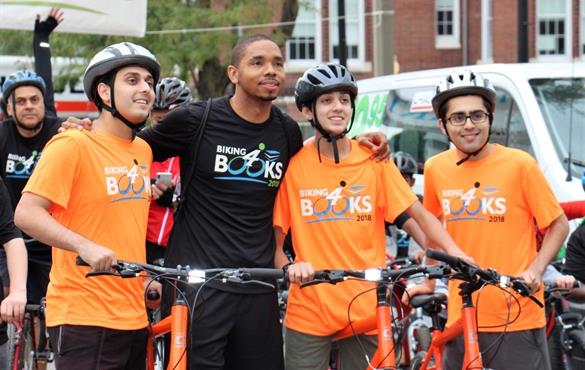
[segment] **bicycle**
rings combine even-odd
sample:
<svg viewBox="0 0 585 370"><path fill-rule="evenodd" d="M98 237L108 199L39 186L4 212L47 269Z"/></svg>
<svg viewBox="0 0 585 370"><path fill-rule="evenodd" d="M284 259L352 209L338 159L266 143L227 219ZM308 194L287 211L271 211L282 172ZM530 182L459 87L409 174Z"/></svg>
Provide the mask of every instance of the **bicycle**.
<svg viewBox="0 0 585 370"><path fill-rule="evenodd" d="M201 290L208 281L218 280L224 283L255 283L273 287L275 286L263 280L274 280L284 278L284 273L283 269L263 268L230 268L192 269L188 266L179 266L172 268L142 263L122 261L118 260L116 265L112 266L114 272L101 271L89 272L86 277L105 275L111 275L123 278L144 277L143 273L149 274L151 278L170 283L175 287L175 300L171 308L171 313L156 323L149 326L149 338L147 350L147 370L154 370L155 360L155 339L170 333L170 347L168 359L163 359L162 363L168 362L167 369L178 370L187 370L189 337L189 320L196 302L193 303L193 309L189 306L182 288L182 284L192 285L199 284ZM76 264L83 266L88 266L81 258L77 257ZM164 354L156 353L160 357Z"/></svg>
<svg viewBox="0 0 585 370"><path fill-rule="evenodd" d="M585 317L581 313L567 311L565 298L555 296L555 292L562 292L567 290L558 288L554 282L544 281L545 290L544 294L547 310L547 323L546 330L548 341L552 370L569 370L585 368ZM578 288L580 285L577 280L572 288Z"/></svg>
<svg viewBox="0 0 585 370"><path fill-rule="evenodd" d="M368 368L383 369L396 369L396 358L395 354L396 344L401 340L395 341L395 332L392 325L394 320L392 310L391 300L388 296L388 286L394 284L401 279L423 274L430 278L444 277L451 270L445 265L438 265L434 266L415 266L394 270L390 268L358 270L321 270L315 271L313 280L303 283L301 287L324 283L335 284L350 279L360 279L375 283L376 297L376 315L356 322L350 321L346 327L334 334L333 340L337 341L372 331L377 329L377 348L371 360L368 360Z"/></svg>
<svg viewBox="0 0 585 370"><path fill-rule="evenodd" d="M428 351L417 354L411 366L412 370L443 370L442 355L444 345L459 336L463 335L465 347L465 353L461 369L484 369L482 357L479 346L478 329L476 318L476 309L472 301L472 293L480 289L486 284L495 285L504 288L510 288L517 293L530 299L543 308L542 303L529 294L529 288L521 279L505 275L501 275L493 269L482 269L461 259L438 251L429 250L425 253L429 258L446 263L457 273L450 277L464 281L459 286L463 303L461 317L447 329L440 327L438 314L440 305L444 303L444 298L433 295L422 295L413 299L417 305L428 307L433 319L432 338ZM430 361L434 359L434 364Z"/></svg>
<svg viewBox="0 0 585 370"><path fill-rule="evenodd" d="M27 304L25 307L25 315L22 321L9 324L8 328L9 344L9 365L11 370L37 370L44 369L48 363L53 361L53 353L48 343L46 332L44 316L45 305L44 300L39 304ZM39 343L37 344L34 327L34 321L35 317L39 318L40 324L40 328Z"/></svg>

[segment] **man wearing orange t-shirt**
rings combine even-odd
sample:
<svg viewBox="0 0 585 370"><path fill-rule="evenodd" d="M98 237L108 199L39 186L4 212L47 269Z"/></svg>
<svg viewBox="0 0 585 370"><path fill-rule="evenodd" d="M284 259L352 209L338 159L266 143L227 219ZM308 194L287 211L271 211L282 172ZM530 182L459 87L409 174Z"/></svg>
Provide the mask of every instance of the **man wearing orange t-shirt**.
<svg viewBox="0 0 585 370"><path fill-rule="evenodd" d="M449 233L466 254L473 258L482 268L492 267L500 273L523 277L539 300L543 300L541 285L543 272L567 236L568 222L535 160L525 152L489 143L490 132L496 101L493 85L476 72L465 71L452 73L440 82L432 102L440 127L455 147L431 158L425 164L424 206L444 222ZM475 294L474 301L477 306L480 347L483 352L484 367L497 369L550 369L544 328L545 322L544 310L526 298L512 296L495 287L488 286ZM445 366L449 369L460 369L464 349L461 337L445 346ZM461 298L458 294L457 281L453 280L449 283L448 326L459 318L461 309ZM535 219L539 228L548 228L541 249L537 251Z"/></svg>
<svg viewBox="0 0 585 370"><path fill-rule="evenodd" d="M135 136L136 129L146 121L154 101L154 86L159 76L159 65L155 57L145 48L124 41L106 48L94 56L84 74L84 86L87 96L100 108L100 115L94 122L92 131L69 131L56 135L43 150L43 155L25 188L16 210L15 221L22 230L36 239L53 247L53 262L47 294L47 323L58 369L144 369L147 337L147 320L144 299L144 286L141 279L122 279L111 277L85 278L89 268L76 266L77 254L95 270L108 270L120 259L141 262L145 261L144 243L151 192L149 176L152 153L147 143Z"/></svg>
<svg viewBox="0 0 585 370"><path fill-rule="evenodd" d="M288 275L292 284L311 279L315 269L362 269L385 266L385 221L393 222L399 214L408 211L427 234L430 241L451 253L463 255L438 221L424 209L392 161L376 162L369 160L369 153L344 135L351 129L357 85L353 77L345 67L335 64L323 64L306 71L297 83L295 94L296 104L315 128L315 139L307 144L292 158L277 197L274 212L274 223L277 243L275 266L280 267L288 262L282 248L284 234L291 230L297 262L288 266ZM292 285L287 303L285 345L285 369L290 370L304 369L323 370L328 368L333 334L348 325L348 315L355 321L373 316L376 304L375 292L371 284L357 281L348 281L339 286L318 285L301 289L297 283ZM337 369L362 369L367 367L361 348L353 337L338 343L340 358ZM360 336L371 357L375 348L375 337Z"/></svg>

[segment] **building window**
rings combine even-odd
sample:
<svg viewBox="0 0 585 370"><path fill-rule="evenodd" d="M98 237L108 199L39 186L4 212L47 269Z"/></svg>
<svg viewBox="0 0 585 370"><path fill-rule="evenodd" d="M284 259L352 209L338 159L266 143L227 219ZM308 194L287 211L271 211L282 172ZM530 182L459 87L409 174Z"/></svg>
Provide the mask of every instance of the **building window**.
<svg viewBox="0 0 585 370"><path fill-rule="evenodd" d="M546 59L549 57L570 57L572 52L571 47L571 21L570 16L571 0L538 0L537 5L537 54L540 59Z"/></svg>
<svg viewBox="0 0 585 370"><path fill-rule="evenodd" d="M320 20L321 16L320 11L320 0L316 0L311 3L305 1L300 3L298 12L292 36L286 43L288 62L305 61L314 62L321 59L321 51Z"/></svg>
<svg viewBox="0 0 585 370"><path fill-rule="evenodd" d="M348 60L358 60L362 61L365 59L364 44L364 9L362 0L345 0L345 18L347 53ZM330 33L330 50L332 59L339 60L339 45L338 22L338 0L329 0L329 7Z"/></svg>
<svg viewBox="0 0 585 370"><path fill-rule="evenodd" d="M436 46L438 48L459 48L460 46L459 36L460 30L459 0L436 0L435 2Z"/></svg>

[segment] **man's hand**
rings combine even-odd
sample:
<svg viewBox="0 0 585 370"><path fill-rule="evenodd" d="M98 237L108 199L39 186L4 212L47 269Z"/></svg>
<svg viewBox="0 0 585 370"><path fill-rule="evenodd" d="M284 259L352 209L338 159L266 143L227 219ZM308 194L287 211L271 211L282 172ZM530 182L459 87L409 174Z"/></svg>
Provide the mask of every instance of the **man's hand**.
<svg viewBox="0 0 585 370"><path fill-rule="evenodd" d="M360 145L365 147L372 152L371 158L379 161L386 160L390 158L390 151L387 138L383 133L379 132L369 132L367 133L363 133L357 136L356 139Z"/></svg>
<svg viewBox="0 0 585 370"><path fill-rule="evenodd" d="M117 263L117 259L115 253L111 250L107 248L94 243L90 243L79 247L78 253L82 260L89 264L92 267L93 271L112 271L112 267Z"/></svg>
<svg viewBox="0 0 585 370"><path fill-rule="evenodd" d="M81 119L74 117L69 117L67 120L62 122L61 126L58 130L59 133L64 132L71 129L84 130L91 131L93 123L89 118L85 118Z"/></svg>
<svg viewBox="0 0 585 370"><path fill-rule="evenodd" d="M401 302L405 305L409 305L410 299L412 297L423 294L434 294L435 284L436 284L434 279L425 279L421 284L415 285L406 289L405 293L402 296Z"/></svg>
<svg viewBox="0 0 585 370"><path fill-rule="evenodd" d="M311 263L305 262L298 262L289 266L287 270L289 281L292 283L303 283L311 280L314 276L314 270Z"/></svg>
<svg viewBox="0 0 585 370"><path fill-rule="evenodd" d="M532 295L537 292L540 287L542 283L542 272L536 271L532 268L529 268L523 272L518 276L523 279L527 285L529 289L530 295Z"/></svg>
<svg viewBox="0 0 585 370"><path fill-rule="evenodd" d="M150 299L146 299L146 307L152 310L158 308L160 304L162 295L162 286L158 281L149 279L146 279L144 283L145 287L145 290L148 289L147 293L149 292L153 292L153 291L158 293L158 299L154 300Z"/></svg>
<svg viewBox="0 0 585 370"><path fill-rule="evenodd" d="M558 289L566 290L567 291L562 293L570 293L574 288L574 284L576 280L572 275L564 275L557 277L555 280L555 285L556 285Z"/></svg>
<svg viewBox="0 0 585 370"><path fill-rule="evenodd" d="M49 13L49 14L45 20L41 21L41 18L39 14L37 14L35 22L34 31L47 36L51 34L54 29L64 20L64 14L62 10L58 8L52 8Z"/></svg>
<svg viewBox="0 0 585 370"><path fill-rule="evenodd" d="M22 320L24 316L25 306L27 302L26 290L21 290L19 291L11 291L9 295L1 302L0 307L0 320L3 322L17 322Z"/></svg>

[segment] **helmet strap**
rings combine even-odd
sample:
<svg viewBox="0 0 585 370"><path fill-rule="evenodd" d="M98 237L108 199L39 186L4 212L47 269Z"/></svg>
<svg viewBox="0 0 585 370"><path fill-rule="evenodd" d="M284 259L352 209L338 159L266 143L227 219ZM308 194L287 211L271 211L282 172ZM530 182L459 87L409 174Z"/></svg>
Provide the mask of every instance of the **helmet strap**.
<svg viewBox="0 0 585 370"><path fill-rule="evenodd" d="M145 120L136 124L133 123L120 114L116 107L115 103L114 86L115 74L111 80L110 87L110 93L111 107L102 102L102 107L106 110L112 114L112 116L120 120L121 122L132 130L132 141L136 136L137 132L141 130L145 125L147 120Z"/></svg>
<svg viewBox="0 0 585 370"><path fill-rule="evenodd" d="M36 125L32 127L28 127L21 123L18 119L16 113L16 103L15 94L13 93L12 92L11 97L13 113L12 118L15 123L19 128L24 130L26 131L35 132L40 130L43 124L43 119L40 120Z"/></svg>

